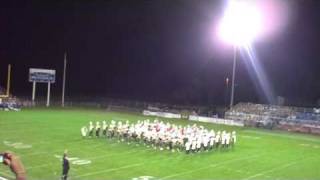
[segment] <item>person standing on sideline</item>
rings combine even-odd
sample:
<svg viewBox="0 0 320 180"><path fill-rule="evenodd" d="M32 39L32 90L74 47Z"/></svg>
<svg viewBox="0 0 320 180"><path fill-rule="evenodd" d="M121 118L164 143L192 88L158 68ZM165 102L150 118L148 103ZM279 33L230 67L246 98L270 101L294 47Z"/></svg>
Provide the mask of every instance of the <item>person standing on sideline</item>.
<svg viewBox="0 0 320 180"><path fill-rule="evenodd" d="M62 167L63 165L62 180L67 180L68 174L68 172L70 168L69 161L67 155L67 151L65 151L63 156L62 163L63 161Z"/></svg>

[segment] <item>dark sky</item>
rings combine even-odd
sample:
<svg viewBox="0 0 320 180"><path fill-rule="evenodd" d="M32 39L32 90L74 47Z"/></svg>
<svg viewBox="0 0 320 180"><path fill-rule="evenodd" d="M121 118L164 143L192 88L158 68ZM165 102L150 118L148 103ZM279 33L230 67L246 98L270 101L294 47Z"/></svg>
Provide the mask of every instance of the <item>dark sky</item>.
<svg viewBox="0 0 320 180"><path fill-rule="evenodd" d="M61 94L63 56L64 52L68 52L67 96L72 98L80 96L99 96L175 103L210 104L225 104L226 94L225 77L231 78L232 66L232 48L223 46L219 47L215 42L212 31L223 10L224 1L190 0L166 0L134 1L81 1L77 2L65 1L58 1L54 3L36 2L10 2L1 5L0 14L0 85L5 86L6 70L8 62L13 65L13 72L12 93L19 96L31 96L32 84L28 82L28 68L48 68L57 70L57 81L52 87L52 95L58 98ZM288 103L307 105L315 103L320 96L320 1L292 1L295 8L292 17L282 31L272 38L257 42L255 46L259 61L266 72L275 96L282 96L286 98ZM246 66L243 58L239 58L237 70L236 102L243 101L248 102L266 102L248 72L252 72L252 68ZM44 95L47 87L43 84L38 86L38 95Z"/></svg>

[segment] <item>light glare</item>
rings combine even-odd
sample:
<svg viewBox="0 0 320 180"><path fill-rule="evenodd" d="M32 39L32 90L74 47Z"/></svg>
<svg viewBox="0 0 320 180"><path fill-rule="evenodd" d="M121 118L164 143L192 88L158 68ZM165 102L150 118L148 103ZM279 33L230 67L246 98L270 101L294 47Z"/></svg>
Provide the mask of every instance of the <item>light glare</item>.
<svg viewBox="0 0 320 180"><path fill-rule="evenodd" d="M234 45L241 46L249 44L261 33L262 29L262 16L258 8L254 4L247 1L238 1L232 0L234 1L230 1L222 19L218 30L219 36L226 42Z"/></svg>

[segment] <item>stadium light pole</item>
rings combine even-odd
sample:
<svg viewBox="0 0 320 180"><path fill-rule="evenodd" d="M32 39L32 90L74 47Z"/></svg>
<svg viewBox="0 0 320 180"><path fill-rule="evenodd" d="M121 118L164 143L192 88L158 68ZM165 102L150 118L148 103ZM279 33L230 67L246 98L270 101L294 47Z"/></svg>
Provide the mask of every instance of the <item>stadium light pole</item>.
<svg viewBox="0 0 320 180"><path fill-rule="evenodd" d="M67 55L65 51L64 56L64 62L63 77L62 92L62 104L61 104L63 108L65 105L65 88L66 74L67 59Z"/></svg>
<svg viewBox="0 0 320 180"><path fill-rule="evenodd" d="M230 109L233 106L234 102L234 97L235 81L236 65L237 50L237 46L234 45L233 48L233 63L232 78L231 94L230 101Z"/></svg>
<svg viewBox="0 0 320 180"><path fill-rule="evenodd" d="M226 42L233 45L233 60L232 77L231 92L230 105L230 109L234 104L235 82L236 70L237 50L248 45L261 33L262 29L262 16L261 12L252 1L229 0L226 8L224 12L224 15L221 20L218 28L218 34L222 40Z"/></svg>

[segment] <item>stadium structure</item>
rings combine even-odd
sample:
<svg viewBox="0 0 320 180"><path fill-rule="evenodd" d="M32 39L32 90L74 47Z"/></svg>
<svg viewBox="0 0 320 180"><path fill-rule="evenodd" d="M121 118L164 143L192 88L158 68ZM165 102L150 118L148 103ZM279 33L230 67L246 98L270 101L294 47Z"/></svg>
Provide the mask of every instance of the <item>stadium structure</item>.
<svg viewBox="0 0 320 180"><path fill-rule="evenodd" d="M197 106L186 106L101 98L93 100L83 98L73 101L69 99L65 103L65 107L60 107L60 102L53 102L54 107L46 107L44 102L35 103L27 99L17 99L13 95L6 93L8 88L1 88L2 94L0 104L0 124L2 128L0 135L1 142L0 148L15 152L20 156L26 167L28 179L59 179L61 175L61 160L63 152L68 151L71 168L69 175L70 179L124 179L128 180L189 179L317 179L320 175L316 169L320 160L319 154L320 146L320 110L316 108L309 108L249 103L239 103L227 110L221 116L213 115L209 107ZM14 175L4 166L0 166L0 179L15 179Z"/></svg>
<svg viewBox="0 0 320 180"><path fill-rule="evenodd" d="M153 102L144 102L97 97L93 98L80 97L79 99L64 98L66 77L66 52L65 57L61 102L52 98L50 106L50 85L56 82L56 69L29 68L29 81L33 85L32 98L16 98L10 91L11 66L8 67L7 86L0 89L0 154L6 151L13 152L18 156L14 160L21 160L25 166L23 173L31 180L47 180L64 178L62 164L66 161L70 163L68 178L74 180L99 180L103 179L120 180L191 180L195 179L204 180L214 179L229 180L301 180L313 180L320 179L319 165L320 161L320 109L316 107L311 108L242 102L234 104L235 79L237 52L251 41L255 29L253 25L261 24L259 18L259 12L251 7L247 9L241 4L235 4L226 10L226 23L223 23L223 36L234 43L233 66L230 107L222 107L219 112L207 106L187 105L176 105ZM35 100L36 83L44 83L48 85L46 101ZM11 169L4 165L0 165L0 180L7 180L16 179L16 175L21 172L12 173ZM133 18L129 21L139 19L139 23L134 24L135 33L139 30L140 18ZM53 17L54 11L49 10L50 19L61 21ZM251 23L241 16L244 14L256 23ZM83 6L85 15L91 7ZM46 25L40 28L35 20L36 29L45 29ZM73 13L70 19L75 20L77 13ZM127 5L118 9L129 10ZM92 34L99 33L97 26ZM86 43L101 44L96 42L90 40ZM71 35L72 28L65 27ZM235 36L235 31L245 33ZM93 17L98 23L96 16L100 13L95 13ZM50 25L46 28L57 30ZM87 22L91 18L84 16ZM121 30L125 29L121 21ZM154 23L148 23L155 29ZM55 39L59 35L55 35L50 38ZM153 35L146 40L153 40ZM248 2L246 1L229 1L233 2ZM77 29L81 27L75 22ZM121 38L129 38L121 34ZM135 36L133 41L138 44ZM159 21L163 24L162 16ZM133 14L126 14L127 18ZM86 46L89 50L93 48ZM140 8L136 12L141 12ZM68 37L64 39L74 39Z"/></svg>
<svg viewBox="0 0 320 180"><path fill-rule="evenodd" d="M66 108L56 107L24 106L21 111L0 111L1 123L2 130L0 136L2 141L0 147L19 154L26 167L29 179L60 179L62 153L67 149L69 153L71 165L70 179L128 179L132 180L153 179L310 179L317 179L319 173L315 170L320 160L318 154L320 147L319 137L308 133L318 134L319 122L319 114L318 109L256 104L250 103L240 103L225 112L225 118L211 117L195 114L195 106L191 107L153 103L143 103L109 99L103 102L66 102ZM236 132L238 141L231 147L224 148L223 143L218 147L211 144L200 143L188 146L188 141L175 144L150 138L150 140L137 138L134 134L128 136L127 131L122 131L118 122L134 126L144 121L149 122L160 122L165 125L169 124L173 127L196 127L215 131ZM2 166L0 174L3 179L15 179L8 169ZM112 124L117 124L118 131L112 131ZM104 134L104 123L109 127L109 131ZM83 128L87 128L87 132L83 133ZM296 169L303 169L298 173ZM91 136L88 130L92 130ZM96 125L97 121L102 124ZM116 135L111 137L112 132Z"/></svg>

